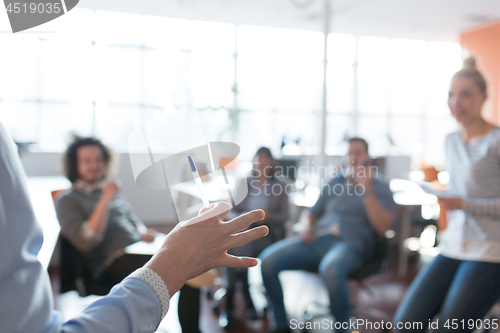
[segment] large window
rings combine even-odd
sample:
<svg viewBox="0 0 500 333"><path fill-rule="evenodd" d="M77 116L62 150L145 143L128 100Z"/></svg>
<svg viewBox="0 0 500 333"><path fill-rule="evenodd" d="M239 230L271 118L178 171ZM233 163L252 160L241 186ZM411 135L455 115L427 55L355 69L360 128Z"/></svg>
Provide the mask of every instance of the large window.
<svg viewBox="0 0 500 333"><path fill-rule="evenodd" d="M0 118L17 141L34 142L41 151L62 151L73 134L98 136L118 151L126 151L128 134L141 123L173 108L196 108L204 125L207 140L234 141L242 147L243 158L250 158L258 146L266 145L277 151L284 141L293 153L318 154L320 145L324 46L322 33L318 32L249 26L236 26L228 24L75 9L66 34L47 34L41 37L4 35L0 39L0 61ZM446 105L447 90L450 76L460 67L460 47L457 43L431 42L370 37L356 38L350 35L333 33L328 36L326 153L337 154L345 138L352 135L361 135L369 140L375 154L397 153L411 155L424 149L425 158L431 163L442 162L442 137L455 126Z"/></svg>
<svg viewBox="0 0 500 333"><path fill-rule="evenodd" d="M318 153L319 141L318 132L321 107L321 88L323 76L322 62L323 50L323 43L322 34L317 32L246 26L240 26L238 30L238 67L237 74L239 107L243 113L249 113L245 118L257 117L249 130L270 129L270 133L263 134L267 141L260 140L259 144L269 145L273 148L279 148L283 139L285 143L299 141L304 153ZM239 142L248 146L247 138L249 133L245 132L240 138ZM245 128L248 123L241 123ZM252 151L257 147L251 147Z"/></svg>

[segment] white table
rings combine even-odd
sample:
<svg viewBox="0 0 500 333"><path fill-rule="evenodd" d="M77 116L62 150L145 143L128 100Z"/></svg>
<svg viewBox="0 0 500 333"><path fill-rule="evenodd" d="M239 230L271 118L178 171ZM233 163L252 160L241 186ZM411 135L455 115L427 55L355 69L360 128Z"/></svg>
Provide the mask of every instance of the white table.
<svg viewBox="0 0 500 333"><path fill-rule="evenodd" d="M402 208L402 214L400 224L400 234L398 238L399 242L399 257L398 261L399 265L398 270L398 275L402 277L406 276L408 268L408 255L405 242L410 236L411 228L411 214L417 209L424 205L433 205L437 204L437 197L433 195L425 193L415 182L409 180L397 179L393 179L390 183L390 187L393 192L394 201Z"/></svg>
<svg viewBox="0 0 500 333"><path fill-rule="evenodd" d="M158 233L155 238L154 242L149 243L142 241L137 242L126 247L123 251L127 254L142 255L154 255L161 247L165 239L166 235L161 233Z"/></svg>

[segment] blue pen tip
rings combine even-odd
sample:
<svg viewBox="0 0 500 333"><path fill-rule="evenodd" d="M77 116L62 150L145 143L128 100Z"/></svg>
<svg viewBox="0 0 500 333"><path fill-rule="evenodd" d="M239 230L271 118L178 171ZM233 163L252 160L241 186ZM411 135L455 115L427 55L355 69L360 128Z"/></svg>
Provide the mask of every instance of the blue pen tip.
<svg viewBox="0 0 500 333"><path fill-rule="evenodd" d="M192 172L196 172L196 168L192 159L191 156L188 156L188 158L191 169Z"/></svg>

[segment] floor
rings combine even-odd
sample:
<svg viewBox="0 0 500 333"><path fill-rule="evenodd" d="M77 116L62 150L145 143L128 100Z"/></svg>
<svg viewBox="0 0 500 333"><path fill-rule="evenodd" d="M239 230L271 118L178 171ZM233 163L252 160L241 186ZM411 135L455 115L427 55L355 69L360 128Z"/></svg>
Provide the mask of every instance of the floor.
<svg viewBox="0 0 500 333"><path fill-rule="evenodd" d="M351 297L356 304L355 309L361 309L374 308L385 313L391 319L408 286L423 262L430 258L414 256L411 261L407 276L402 278L397 276L397 248L392 248L390 252L387 267L381 272L365 280L365 287L358 286L354 283L350 283ZM286 272L280 276L282 281L285 297L285 305L290 317L302 321L304 310L315 302L327 304L326 292L319 278L314 274L302 272ZM212 300L208 297L209 291L205 289L202 294L200 326L203 333L209 333L236 332L240 333L261 332L268 332L270 324L266 318L255 322L249 322L244 319L243 298L241 293L237 294L236 308L237 325L230 330L224 330L218 326L218 318L212 307ZM169 312L158 328L158 332L167 333L182 333L177 318L177 306L178 294L172 297ZM252 286L252 296L258 312L263 315L262 311L266 304L265 299L260 292L261 288L260 273L257 268L250 274ZM72 304L74 314L87 305L84 301L77 306L78 299L77 295L62 297L55 292L56 306L68 310L67 304ZM58 276L57 271L50 271L53 290L58 291ZM363 332L379 332L380 330L367 331ZM374 321L376 319L366 318ZM325 329L320 332L327 332Z"/></svg>

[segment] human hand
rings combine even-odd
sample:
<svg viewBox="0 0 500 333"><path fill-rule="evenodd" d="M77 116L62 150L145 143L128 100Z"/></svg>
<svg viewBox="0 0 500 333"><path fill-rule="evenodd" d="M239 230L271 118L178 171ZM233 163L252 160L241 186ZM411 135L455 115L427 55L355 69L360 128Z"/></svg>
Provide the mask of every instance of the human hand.
<svg viewBox="0 0 500 333"><path fill-rule="evenodd" d="M261 209L264 213L265 215L261 222L259 223L262 224L266 223L270 221L271 214L269 210L267 209Z"/></svg>
<svg viewBox="0 0 500 333"><path fill-rule="evenodd" d="M155 230L151 229L147 229L147 232L141 235L141 239L142 241L150 243L154 241L155 238L157 233Z"/></svg>
<svg viewBox="0 0 500 333"><path fill-rule="evenodd" d="M227 250L236 247L242 246L268 234L268 228L263 226L241 232L240 231L248 228L251 224L264 218L264 212L260 210L253 211L238 217L228 222L223 221L224 216L229 212L230 206L224 202L212 204L207 208L201 208L199 216L188 221L180 222L167 236L161 248L145 266L153 270L162 277L172 295L189 279L193 278L213 268L220 267L251 267L257 265L257 259L245 257L237 257L227 254Z"/></svg>
<svg viewBox="0 0 500 333"><path fill-rule="evenodd" d="M438 203L446 210L463 210L465 206L465 201L461 198L455 197L451 198L447 197L447 198L442 197L438 197Z"/></svg>
<svg viewBox="0 0 500 333"><path fill-rule="evenodd" d="M305 225L305 226L300 232L300 237L304 243L309 244L311 244L314 240L316 237L315 231L311 223L307 222Z"/></svg>
<svg viewBox="0 0 500 333"><path fill-rule="evenodd" d="M365 192L370 191L372 190L373 180L373 176L371 172L371 168L372 164L370 160L366 160L362 165L361 167L356 169L354 176L355 176L354 180L356 184L360 184L364 189Z"/></svg>
<svg viewBox="0 0 500 333"><path fill-rule="evenodd" d="M120 191L121 187L121 183L118 181L109 181L105 183L104 184L102 188L102 196L103 200L110 201L112 201L116 193Z"/></svg>

